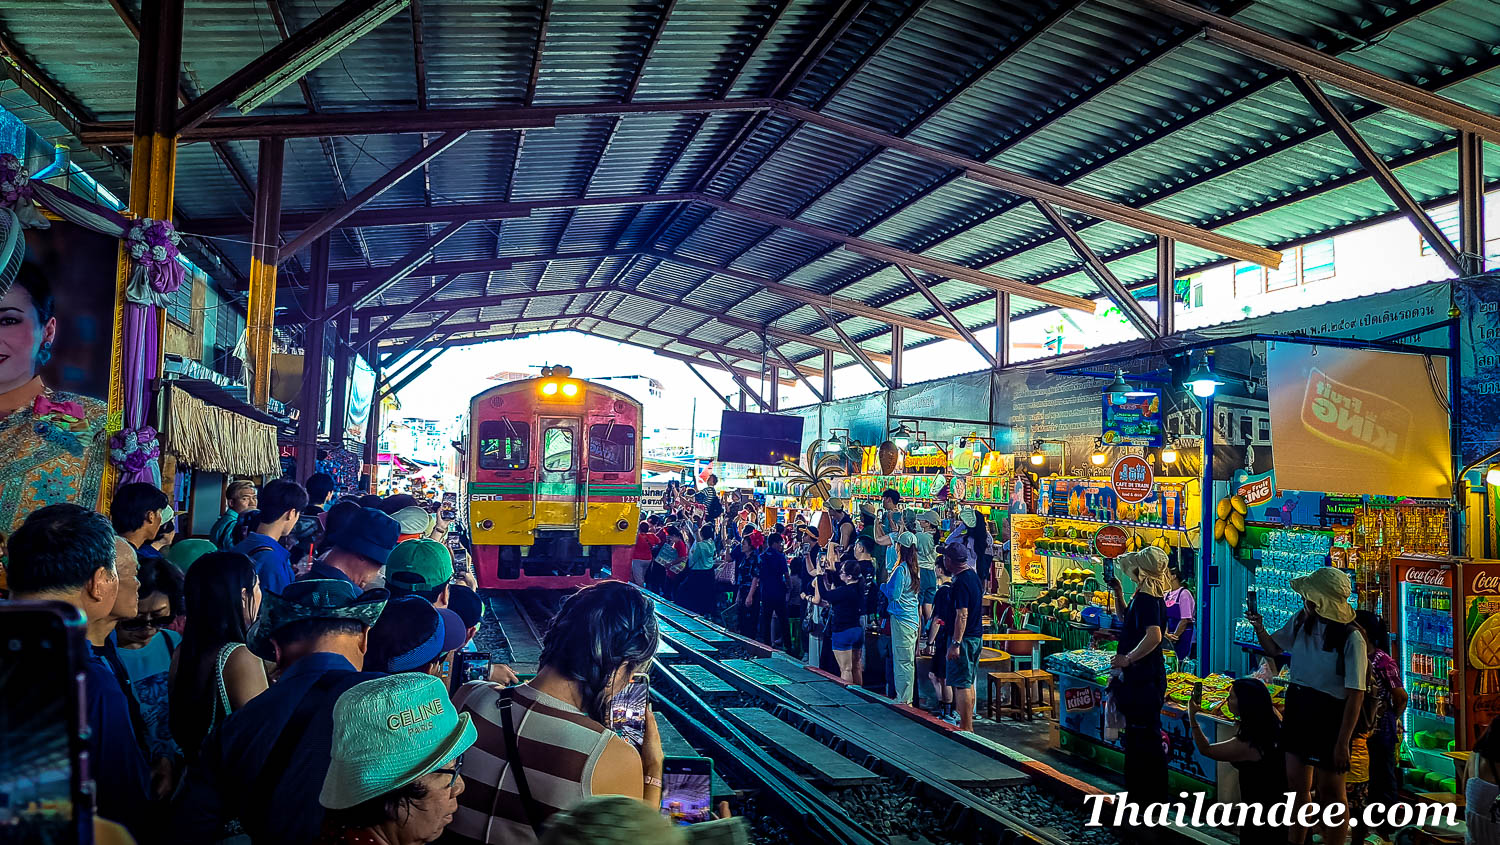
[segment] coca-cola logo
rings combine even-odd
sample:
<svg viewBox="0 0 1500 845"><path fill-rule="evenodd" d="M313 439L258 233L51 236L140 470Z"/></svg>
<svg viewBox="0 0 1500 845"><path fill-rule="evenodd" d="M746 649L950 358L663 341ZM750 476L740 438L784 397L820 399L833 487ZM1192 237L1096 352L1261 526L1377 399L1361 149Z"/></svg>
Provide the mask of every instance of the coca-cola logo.
<svg viewBox="0 0 1500 845"><path fill-rule="evenodd" d="M1450 586L1448 573L1446 569L1434 567L1432 568L1415 568L1407 570L1404 580L1408 583L1425 586L1431 586L1446 587Z"/></svg>
<svg viewBox="0 0 1500 845"><path fill-rule="evenodd" d="M1500 575L1483 572L1475 574L1471 592L1475 594L1500 594Z"/></svg>

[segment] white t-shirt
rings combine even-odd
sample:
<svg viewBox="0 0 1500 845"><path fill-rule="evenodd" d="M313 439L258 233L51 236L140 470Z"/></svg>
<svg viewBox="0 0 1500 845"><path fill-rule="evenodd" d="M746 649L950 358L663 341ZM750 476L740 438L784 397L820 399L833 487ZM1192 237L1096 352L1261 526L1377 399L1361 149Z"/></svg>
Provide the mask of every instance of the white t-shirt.
<svg viewBox="0 0 1500 845"><path fill-rule="evenodd" d="M1365 691L1368 666L1368 656L1364 636L1352 632L1343 646L1345 673L1341 678L1337 670L1338 654L1323 648L1325 620L1318 618L1309 636L1298 623L1300 614L1296 614L1271 637L1291 658L1290 679L1292 683L1318 690L1339 699L1347 698L1346 689Z"/></svg>

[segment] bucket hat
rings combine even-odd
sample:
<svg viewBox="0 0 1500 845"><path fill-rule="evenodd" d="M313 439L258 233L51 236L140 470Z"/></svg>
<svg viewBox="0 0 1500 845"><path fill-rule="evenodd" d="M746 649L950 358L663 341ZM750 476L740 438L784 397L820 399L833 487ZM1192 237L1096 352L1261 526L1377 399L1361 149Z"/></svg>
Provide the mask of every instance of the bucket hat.
<svg viewBox="0 0 1500 845"><path fill-rule="evenodd" d="M265 592L259 616L248 632L247 644L252 653L266 660L277 659L271 639L276 632L294 623L310 619L349 620L361 622L367 627L373 626L386 606L388 594L385 590L372 590L362 593L350 582L332 579L311 579L290 583L281 594Z"/></svg>
<svg viewBox="0 0 1500 845"><path fill-rule="evenodd" d="M845 510L846 505L844 500L837 498L830 498L825 501L828 509L827 510L841 512Z"/></svg>
<svg viewBox="0 0 1500 845"><path fill-rule="evenodd" d="M1169 556L1165 551L1154 546L1148 546L1138 551L1124 553L1115 558L1115 565L1137 585L1146 586L1153 594L1160 595L1165 591L1165 572Z"/></svg>
<svg viewBox="0 0 1500 845"><path fill-rule="evenodd" d="M326 544L331 548L339 548L365 557L383 567L387 562L391 552L398 544L400 531L397 521L378 510L371 508L362 508L359 513L353 513L334 531L330 531Z"/></svg>
<svg viewBox="0 0 1500 845"><path fill-rule="evenodd" d="M401 535L424 534L431 529L435 521L435 517L420 506L413 505L402 509L390 515L398 522Z"/></svg>
<svg viewBox="0 0 1500 845"><path fill-rule="evenodd" d="M323 807L336 810L349 808L400 788L443 767L474 744L478 736L469 714L456 711L440 679L428 675L398 674L358 683L340 696L334 708L330 764L318 799Z"/></svg>
<svg viewBox="0 0 1500 845"><path fill-rule="evenodd" d="M961 520L965 527L969 528L973 528L977 525L978 519L978 513L971 507L964 507L961 512Z"/></svg>
<svg viewBox="0 0 1500 845"><path fill-rule="evenodd" d="M930 525L936 527L941 525L941 518L936 509L929 509L918 514L917 519Z"/></svg>
<svg viewBox="0 0 1500 845"><path fill-rule="evenodd" d="M441 655L462 646L467 636L467 630L458 614L450 610L436 608L423 597L410 595L391 599L386 605L371 633L365 666L372 671L397 673L423 670Z"/></svg>
<svg viewBox="0 0 1500 845"><path fill-rule="evenodd" d="M897 545L907 547L915 546L916 542L916 537L912 532L906 531L902 531L895 536L894 540Z"/></svg>
<svg viewBox="0 0 1500 845"><path fill-rule="evenodd" d="M1290 585L1292 590L1314 604L1317 615L1340 624L1347 624L1355 618L1356 610L1348 603L1352 588L1348 575L1334 567L1322 567L1303 577L1292 579Z"/></svg>
<svg viewBox="0 0 1500 845"><path fill-rule="evenodd" d="M445 545L430 539L412 539L401 542L390 554L386 563L386 586L395 594L418 592L427 593L440 589L452 579L454 572L452 553Z"/></svg>

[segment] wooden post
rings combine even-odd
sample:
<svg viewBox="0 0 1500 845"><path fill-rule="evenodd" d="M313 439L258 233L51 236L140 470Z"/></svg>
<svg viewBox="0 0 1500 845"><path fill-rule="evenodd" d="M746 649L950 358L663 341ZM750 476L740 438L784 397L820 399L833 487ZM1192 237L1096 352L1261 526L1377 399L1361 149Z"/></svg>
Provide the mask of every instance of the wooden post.
<svg viewBox="0 0 1500 845"><path fill-rule="evenodd" d="M344 442L349 384L353 368L352 335L352 312L345 312L335 321L337 342L334 350L333 389L329 437L330 444L335 448L342 447ZM353 279L344 279L339 286L339 300L342 301L353 295Z"/></svg>
<svg viewBox="0 0 1500 845"><path fill-rule="evenodd" d="M247 314L247 345L252 367L251 401L256 408L266 409L270 396L273 333L279 250L281 191L285 141L281 139L263 139L259 145L257 192L255 200Z"/></svg>
<svg viewBox="0 0 1500 845"><path fill-rule="evenodd" d="M296 479L305 484L308 477L315 471L318 440L324 410L325 346L326 320L316 318L307 324L304 345L302 382L297 433ZM326 310L330 245L326 236L313 241L312 252L311 306L313 315L322 314Z"/></svg>

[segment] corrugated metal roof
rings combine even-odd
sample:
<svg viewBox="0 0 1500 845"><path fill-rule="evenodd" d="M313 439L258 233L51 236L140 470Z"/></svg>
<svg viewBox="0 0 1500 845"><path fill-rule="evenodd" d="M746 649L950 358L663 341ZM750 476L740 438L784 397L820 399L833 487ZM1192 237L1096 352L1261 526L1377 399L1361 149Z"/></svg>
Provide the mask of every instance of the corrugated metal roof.
<svg viewBox="0 0 1500 845"><path fill-rule="evenodd" d="M1392 206L1279 71L1196 37L1196 32L1125 0L519 0L423 0L420 17L427 103L429 109L778 97L818 111L1256 243L1275 245L1389 214ZM1028 201L964 178L958 171L774 114L669 114L563 117L549 130L475 132L370 203L370 210L702 191L751 207L1076 295L1097 295L1078 259ZM566 326L696 354L664 333L683 332L759 360L761 340L742 326L708 319L716 313L833 343L838 339L811 308L749 281L672 261L674 256L927 320L941 320L899 272L828 242L697 203L541 209L527 217L472 222L433 251L437 262L618 251L619 255L520 262L509 270L465 274L431 303L527 290L610 289L605 295L539 296L461 311L454 323L537 317L546 323L496 323L497 336ZM1217 5L1252 26L1492 113L1500 113L1500 20L1492 0L1231 0ZM114 8L93 0L8 0L0 10L0 29L89 120L127 119L133 110L136 41ZM326 0L197 0L187 5L182 86L191 95L204 91L280 40L272 8L296 31L331 7ZM404 10L306 77L314 106L325 113L418 108L413 13ZM282 204L286 213L316 213L333 207L421 148L425 136L409 133L288 142ZM1419 201L1451 196L1456 185L1452 130L1327 89ZM253 141L181 147L176 198L184 220L248 221L256 167ZM441 227L424 224L338 229L331 266L373 277ZM1067 213L1085 241L1129 284L1154 279L1153 235ZM933 289L974 329L993 322L992 293L967 282L933 279ZM10 83L0 83L0 102L50 139L67 131ZM887 325L846 315L840 324L872 351L889 350ZM229 260L224 283L247 268L245 238L228 235L210 245ZM419 272L386 290L381 304L409 303L435 282ZM310 104L293 85L256 113L303 113ZM81 146L74 160L99 168L100 181L123 196L124 180ZM1221 259L1201 249L1178 245L1179 272ZM799 358L822 355L818 345L782 340L779 347ZM427 325L436 314L425 309L398 324L403 332ZM1016 296L1012 314L1033 312L1039 305ZM1500 179L1500 157L1490 156L1486 175ZM682 300L684 309L627 293ZM139 15L139 0L122 0L128 14Z"/></svg>

